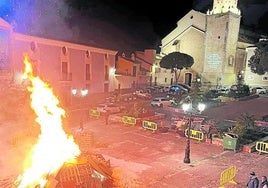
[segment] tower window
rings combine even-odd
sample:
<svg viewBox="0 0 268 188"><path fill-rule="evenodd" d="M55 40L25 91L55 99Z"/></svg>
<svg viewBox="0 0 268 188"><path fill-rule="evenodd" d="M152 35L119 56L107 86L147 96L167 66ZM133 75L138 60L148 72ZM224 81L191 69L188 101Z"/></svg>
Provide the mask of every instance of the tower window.
<svg viewBox="0 0 268 188"><path fill-rule="evenodd" d="M234 56L230 55L228 59L228 64L229 66L233 66L234 60Z"/></svg>

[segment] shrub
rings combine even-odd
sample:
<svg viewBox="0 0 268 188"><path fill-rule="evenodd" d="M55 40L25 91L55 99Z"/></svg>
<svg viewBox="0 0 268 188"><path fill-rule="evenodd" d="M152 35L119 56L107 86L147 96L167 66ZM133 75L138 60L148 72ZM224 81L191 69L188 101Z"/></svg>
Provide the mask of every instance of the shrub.
<svg viewBox="0 0 268 188"><path fill-rule="evenodd" d="M236 119L236 121L235 125L230 131L230 132L236 134L241 138L245 137L245 136L247 132L247 130L252 129L256 128L255 127L255 122L254 124L255 119L253 115L250 115L246 113L242 114Z"/></svg>

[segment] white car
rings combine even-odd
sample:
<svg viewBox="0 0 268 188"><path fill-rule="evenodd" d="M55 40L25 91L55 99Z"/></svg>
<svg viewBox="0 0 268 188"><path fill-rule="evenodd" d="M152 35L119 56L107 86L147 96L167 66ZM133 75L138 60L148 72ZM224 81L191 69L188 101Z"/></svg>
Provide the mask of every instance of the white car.
<svg viewBox="0 0 268 188"><path fill-rule="evenodd" d="M145 92L141 90L138 90L134 92L133 95L138 98L147 100L152 98L152 95L149 93Z"/></svg>
<svg viewBox="0 0 268 188"><path fill-rule="evenodd" d="M121 112L124 108L123 106L119 106L112 103L102 103L104 104L100 104L96 107L97 111L101 112L99 113L104 113L108 111L111 113L117 113Z"/></svg>
<svg viewBox="0 0 268 188"><path fill-rule="evenodd" d="M167 106L171 105L172 102L171 101L169 98L161 97L158 97L154 98L151 102L151 106L156 107L160 107Z"/></svg>
<svg viewBox="0 0 268 188"><path fill-rule="evenodd" d="M253 87L251 90L252 93L261 94L265 94L267 92L265 88L260 86L256 87Z"/></svg>

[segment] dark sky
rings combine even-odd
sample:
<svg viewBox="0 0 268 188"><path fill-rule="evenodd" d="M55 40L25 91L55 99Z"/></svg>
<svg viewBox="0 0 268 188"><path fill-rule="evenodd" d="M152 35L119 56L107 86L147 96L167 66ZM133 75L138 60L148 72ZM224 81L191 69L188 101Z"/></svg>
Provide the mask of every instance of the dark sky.
<svg viewBox="0 0 268 188"><path fill-rule="evenodd" d="M182 5L179 1L169 0L164 3L158 2L148 2L140 0L133 1L123 0L41 0L37 1L27 0L0 0L0 16L9 22L13 24L16 32L39 36L43 37L70 41L104 47L115 49L131 49L157 48L160 44L160 40L172 30L176 27L176 22L189 11L192 9L192 0L186 0Z"/></svg>
<svg viewBox="0 0 268 188"><path fill-rule="evenodd" d="M169 0L164 2L160 2L154 1L156 3L147 2L143 0L129 1L111 0L116 4L112 5L116 8L123 7L120 9L125 9L124 11L130 13L126 15L135 22L143 21L147 21L152 23L153 29L158 36L163 37L169 33L173 29L176 27L176 22L193 8L193 1L191 0L184 1L183 3L180 1Z"/></svg>
<svg viewBox="0 0 268 188"><path fill-rule="evenodd" d="M173 30L176 26L177 21L192 9L200 11L205 13L213 5L213 0L189 0L185 1L173 0L167 0L163 2L139 0L132 1L126 0L40 0L36 1L30 0L0 0L0 16L14 25L14 30L18 32L41 37L68 41L77 43L86 44L98 47L120 50L143 50L147 48L158 48L160 44L161 39ZM253 15L247 17L252 19L251 23L256 23ZM258 1L267 2L267 0L249 0L246 2L253 1ZM255 7L254 12L261 13ZM268 7L266 3L262 8ZM247 18L244 14L242 18Z"/></svg>
<svg viewBox="0 0 268 188"><path fill-rule="evenodd" d="M130 1L126 0L93 0L89 1L79 0L69 0L68 5L74 9L92 19L97 19L113 25L121 30L120 33L123 32L125 33L117 35L112 31L116 31L112 29L111 32L113 34L117 37L118 35L118 40L122 40L127 39L126 43L128 42L135 41L136 44L132 43L133 47L139 45L139 47L144 48L157 48L160 44L160 40L176 27L176 22L183 16L192 9L193 1L189 0L181 4L177 1L171 0L165 1L165 3L157 2L146 2L143 0ZM101 24L97 25L101 27ZM126 46L123 43L122 46ZM129 35L131 36L129 39Z"/></svg>

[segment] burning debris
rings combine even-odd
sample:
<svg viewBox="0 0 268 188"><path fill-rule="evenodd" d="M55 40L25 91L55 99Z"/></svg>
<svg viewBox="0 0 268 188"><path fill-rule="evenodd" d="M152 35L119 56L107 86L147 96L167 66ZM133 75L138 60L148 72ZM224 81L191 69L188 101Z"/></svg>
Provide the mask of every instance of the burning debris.
<svg viewBox="0 0 268 188"><path fill-rule="evenodd" d="M103 188L109 188L114 187L113 184L112 171L110 166L110 162L105 160L102 155L98 154L90 153L85 153L81 155L80 156L76 164L72 164L68 163L64 164L62 168L60 170L55 178L57 182L58 182L56 187L59 188L67 188L65 187L72 188L94 188L98 187Z"/></svg>
<svg viewBox="0 0 268 188"><path fill-rule="evenodd" d="M26 55L24 59L25 66L24 77L29 82L28 91L30 92L31 106L37 117L35 120L40 126L40 133L38 137L37 142L32 148L25 161L23 174L19 175L14 182L17 188L37 188L66 187L70 188L85 187L111 187L113 181L111 177L112 173L109 162L105 161L101 155L85 153L81 154L81 151L79 147L75 142L73 136L65 133L62 123L62 118L65 117L65 111L59 105L59 100L53 93L52 88L33 73L32 66Z"/></svg>

